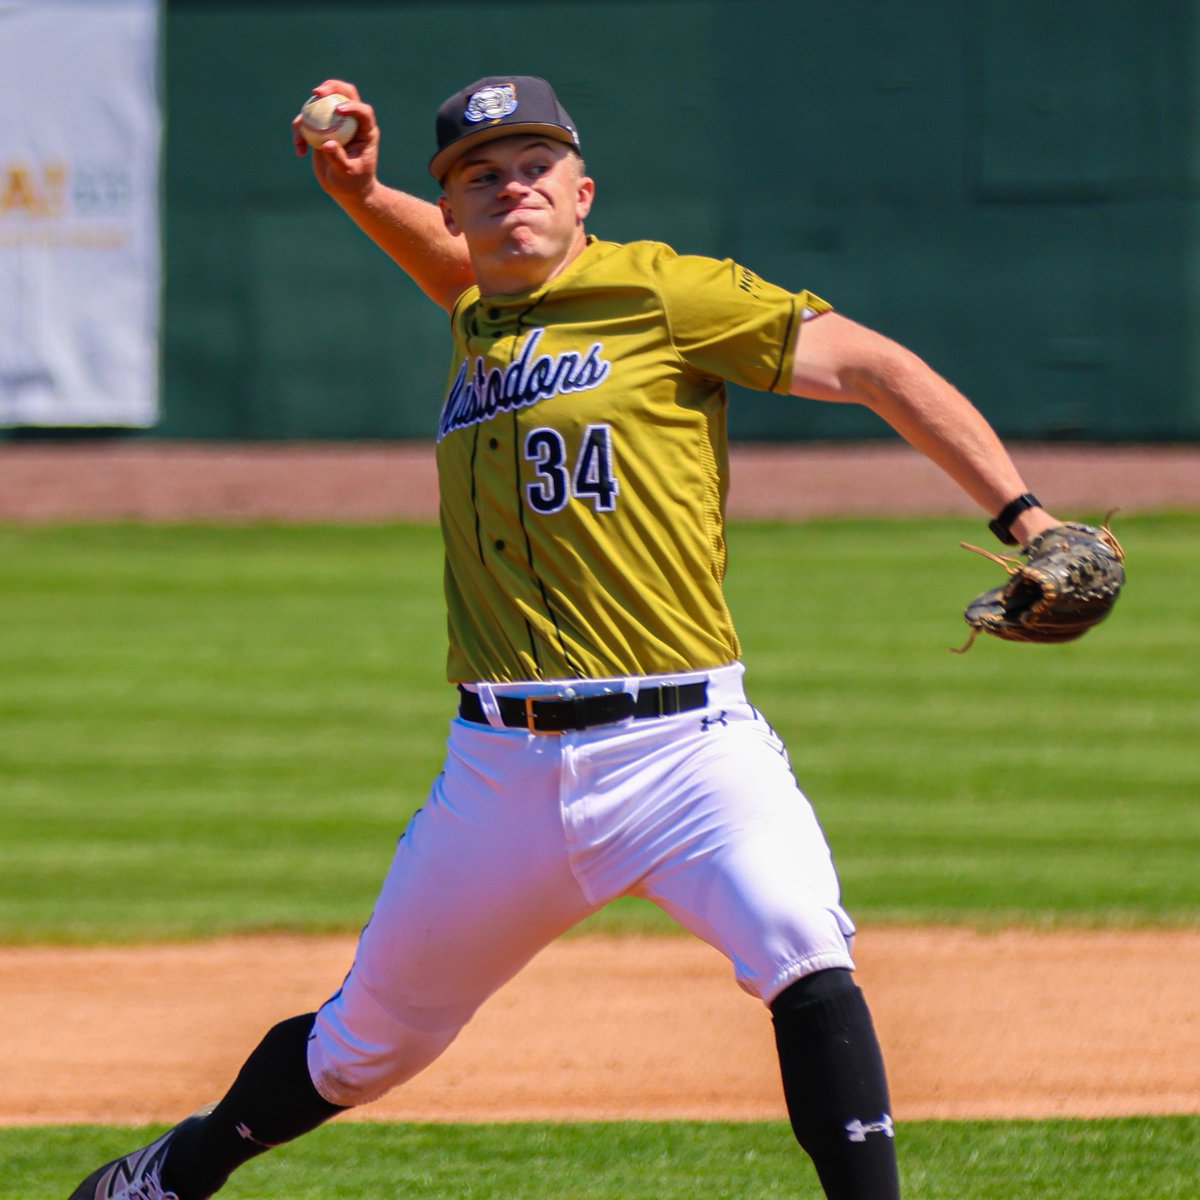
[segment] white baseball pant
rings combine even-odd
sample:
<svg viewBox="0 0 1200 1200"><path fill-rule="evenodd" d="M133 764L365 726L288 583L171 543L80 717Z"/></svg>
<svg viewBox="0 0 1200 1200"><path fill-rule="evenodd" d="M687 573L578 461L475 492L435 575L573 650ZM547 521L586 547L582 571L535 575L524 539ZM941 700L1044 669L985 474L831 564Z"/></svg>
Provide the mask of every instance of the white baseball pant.
<svg viewBox="0 0 1200 1200"><path fill-rule="evenodd" d="M340 1107L366 1103L417 1074L445 1049L482 1003L557 936L617 896L645 896L729 959L740 986L766 1003L802 975L832 967L854 968L849 949L854 926L840 904L838 882L824 834L792 774L782 742L744 695L740 662L699 674L571 683L577 692L709 680L706 708L553 736L452 720L444 769L403 834L344 985L319 1011L309 1045L309 1069L320 1095ZM473 685L496 726L495 694L532 695L562 691L564 683Z"/></svg>

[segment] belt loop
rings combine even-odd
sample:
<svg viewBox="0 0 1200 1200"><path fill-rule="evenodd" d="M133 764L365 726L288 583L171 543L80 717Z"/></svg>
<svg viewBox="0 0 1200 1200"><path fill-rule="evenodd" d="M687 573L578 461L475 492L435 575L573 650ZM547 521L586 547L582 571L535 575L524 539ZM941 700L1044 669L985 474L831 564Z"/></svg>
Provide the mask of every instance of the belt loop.
<svg viewBox="0 0 1200 1200"><path fill-rule="evenodd" d="M486 682L481 682L476 685L476 691L486 723L492 728L501 729L506 727L503 717L500 712L496 696L491 686Z"/></svg>
<svg viewBox="0 0 1200 1200"><path fill-rule="evenodd" d="M673 681L659 685L657 703L657 716L663 716L677 715L680 710L679 685Z"/></svg>

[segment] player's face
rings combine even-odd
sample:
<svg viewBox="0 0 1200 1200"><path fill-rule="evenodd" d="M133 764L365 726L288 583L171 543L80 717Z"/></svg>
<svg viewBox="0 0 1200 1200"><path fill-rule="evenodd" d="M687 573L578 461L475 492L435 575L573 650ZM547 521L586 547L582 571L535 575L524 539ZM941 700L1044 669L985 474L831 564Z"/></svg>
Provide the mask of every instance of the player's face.
<svg viewBox="0 0 1200 1200"><path fill-rule="evenodd" d="M585 245L582 222L591 205L595 184L583 174L579 158L563 144L535 137L515 136L488 142L467 153L447 175L440 204L449 230L466 238L479 284L484 293L516 292L535 287L557 274Z"/></svg>

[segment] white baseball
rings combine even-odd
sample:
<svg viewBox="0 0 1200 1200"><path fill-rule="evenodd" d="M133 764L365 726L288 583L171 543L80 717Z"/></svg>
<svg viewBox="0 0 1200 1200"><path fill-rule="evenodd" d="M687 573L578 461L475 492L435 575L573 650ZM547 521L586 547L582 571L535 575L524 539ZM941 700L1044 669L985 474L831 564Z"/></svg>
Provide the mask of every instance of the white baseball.
<svg viewBox="0 0 1200 1200"><path fill-rule="evenodd" d="M349 143L357 128L357 122L354 117L337 112L335 107L349 98L337 92L322 97L314 96L303 105L300 114L300 132L309 145L318 148L331 138L342 145Z"/></svg>

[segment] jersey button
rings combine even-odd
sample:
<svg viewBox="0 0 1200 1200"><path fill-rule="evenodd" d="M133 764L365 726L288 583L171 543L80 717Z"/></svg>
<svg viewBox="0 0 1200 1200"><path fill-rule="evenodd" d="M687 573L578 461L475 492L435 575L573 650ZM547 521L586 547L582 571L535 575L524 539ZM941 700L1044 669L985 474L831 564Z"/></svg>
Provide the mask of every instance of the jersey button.
<svg viewBox="0 0 1200 1200"><path fill-rule="evenodd" d="M488 318L494 321L499 319L501 315L500 309L493 307L488 310Z"/></svg>
<svg viewBox="0 0 1200 1200"><path fill-rule="evenodd" d="M494 548L499 552L503 552L505 548L505 543L503 539L497 539L494 543Z"/></svg>
<svg viewBox="0 0 1200 1200"><path fill-rule="evenodd" d="M489 441L489 445L492 450L496 450L499 446L499 440L493 437Z"/></svg>

